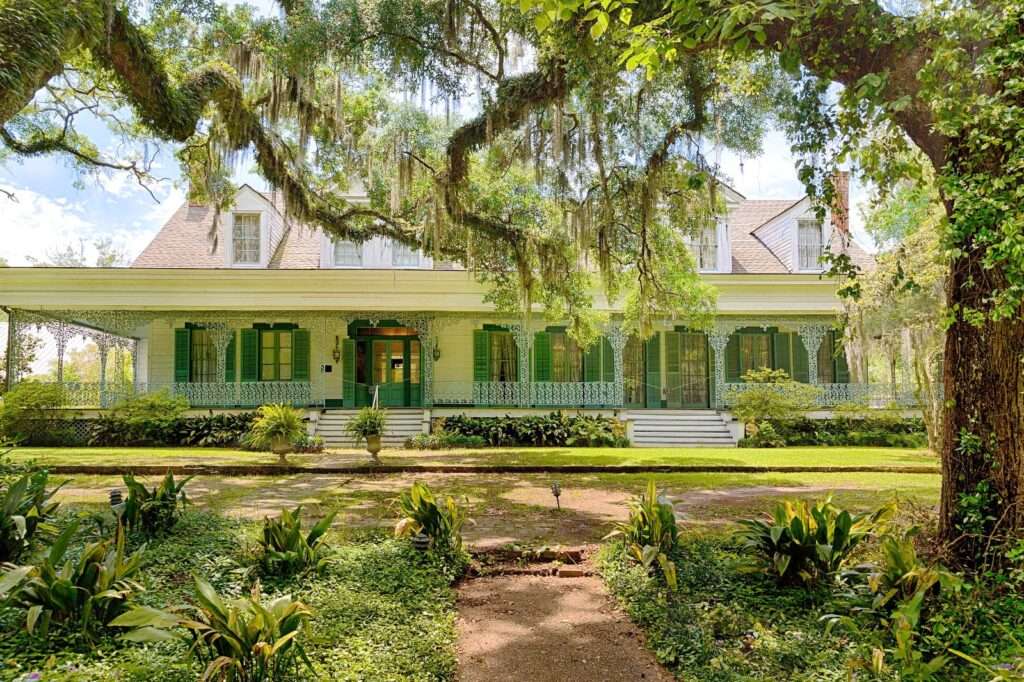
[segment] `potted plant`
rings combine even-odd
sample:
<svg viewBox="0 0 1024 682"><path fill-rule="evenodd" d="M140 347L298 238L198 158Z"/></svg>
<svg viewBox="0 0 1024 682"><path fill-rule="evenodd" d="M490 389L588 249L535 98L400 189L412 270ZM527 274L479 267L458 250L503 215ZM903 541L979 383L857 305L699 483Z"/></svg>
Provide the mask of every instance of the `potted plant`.
<svg viewBox="0 0 1024 682"><path fill-rule="evenodd" d="M260 450L269 450L278 455L282 464L286 463L286 455L294 451L294 444L307 433L302 414L299 410L283 404L271 404L261 406L245 440L248 446Z"/></svg>
<svg viewBox="0 0 1024 682"><path fill-rule="evenodd" d="M381 437L385 429L387 418L385 409L373 407L364 407L346 424L345 429L353 438L357 445L361 440L366 440L366 449L376 461L377 455L381 448Z"/></svg>

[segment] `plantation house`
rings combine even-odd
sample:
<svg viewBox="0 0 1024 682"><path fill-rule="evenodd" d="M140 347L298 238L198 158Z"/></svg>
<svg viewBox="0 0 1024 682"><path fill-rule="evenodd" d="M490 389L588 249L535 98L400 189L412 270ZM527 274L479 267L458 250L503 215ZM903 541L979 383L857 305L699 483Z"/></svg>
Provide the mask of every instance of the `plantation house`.
<svg viewBox="0 0 1024 682"><path fill-rule="evenodd" d="M309 407L313 428L333 439L348 410L374 401L394 409L393 429L419 430L431 417L467 411L500 414L552 409L614 412L630 422L635 442L732 443L736 433L721 416L749 368L783 368L799 381L821 385L821 406L862 399L890 401L870 385L852 384L834 326L839 305L836 281L822 274L821 255L845 241L847 200L844 177L836 210L820 221L808 200L748 200L729 189L726 215L691 248L705 279L718 288L718 315L710 332L691 331L665 319L654 336L645 340L624 336L615 308L600 296L596 304L611 315L603 338L590 349L580 349L561 327L537 317L526 322L496 315L472 273L380 238L361 244L331 241L322 232L288 222L274 197L243 185L232 210L223 213L216 229L211 207L183 204L129 268L0 268L0 304L9 311L8 378L14 383L16 339L22 332L45 329L57 348L56 379L64 383L70 408L110 407L127 394L165 389L186 396L194 408L249 408L273 401ZM87 384L64 382L62 364L67 342L77 334L92 338L100 350L100 382ZM870 258L851 241L847 251L856 262L869 263ZM132 363L108 360L130 352Z"/></svg>

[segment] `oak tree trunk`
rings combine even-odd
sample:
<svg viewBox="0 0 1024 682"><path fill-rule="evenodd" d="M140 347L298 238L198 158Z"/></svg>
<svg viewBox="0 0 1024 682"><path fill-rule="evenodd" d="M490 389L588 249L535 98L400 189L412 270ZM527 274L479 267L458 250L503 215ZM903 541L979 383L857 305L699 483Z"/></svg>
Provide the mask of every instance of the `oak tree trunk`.
<svg viewBox="0 0 1024 682"><path fill-rule="evenodd" d="M1024 532L1024 332L1024 315L1019 311L1013 318L996 321L989 319L971 324L960 314L946 332L943 376L946 401L944 420L940 533L955 558L968 567L982 565L988 550L999 545L999 539ZM947 291L949 310L986 310L994 281L1002 275L997 270L983 268L979 249L967 249L953 261Z"/></svg>

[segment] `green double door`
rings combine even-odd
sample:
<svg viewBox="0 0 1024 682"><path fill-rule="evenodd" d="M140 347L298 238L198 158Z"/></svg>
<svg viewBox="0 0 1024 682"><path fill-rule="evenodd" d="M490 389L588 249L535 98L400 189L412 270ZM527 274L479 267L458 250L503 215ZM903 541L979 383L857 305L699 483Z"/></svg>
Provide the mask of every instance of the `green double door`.
<svg viewBox="0 0 1024 682"><path fill-rule="evenodd" d="M645 341L630 337L624 351L624 397L626 407L647 408L704 409L711 405L711 370L707 336L703 333L678 330L657 333ZM662 374L662 363L664 363L664 378Z"/></svg>
<svg viewBox="0 0 1024 682"><path fill-rule="evenodd" d="M371 337L357 339L355 348L356 382L355 400L358 407L372 404L374 389L378 392L379 405L383 407L417 407L421 405L421 346L417 338Z"/></svg>

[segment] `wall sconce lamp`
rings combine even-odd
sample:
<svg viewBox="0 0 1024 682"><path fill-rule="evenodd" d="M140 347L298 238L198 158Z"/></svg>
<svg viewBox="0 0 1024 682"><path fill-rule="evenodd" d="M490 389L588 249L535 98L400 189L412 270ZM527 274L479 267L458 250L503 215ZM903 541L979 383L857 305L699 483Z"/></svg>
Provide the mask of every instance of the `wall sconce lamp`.
<svg viewBox="0 0 1024 682"><path fill-rule="evenodd" d="M339 344L339 337L335 335L335 342L334 347L332 351L332 357L336 364L341 361L341 352Z"/></svg>
<svg viewBox="0 0 1024 682"><path fill-rule="evenodd" d="M439 361L441 357L441 352L439 347L436 343L433 347L432 356L435 362Z"/></svg>

